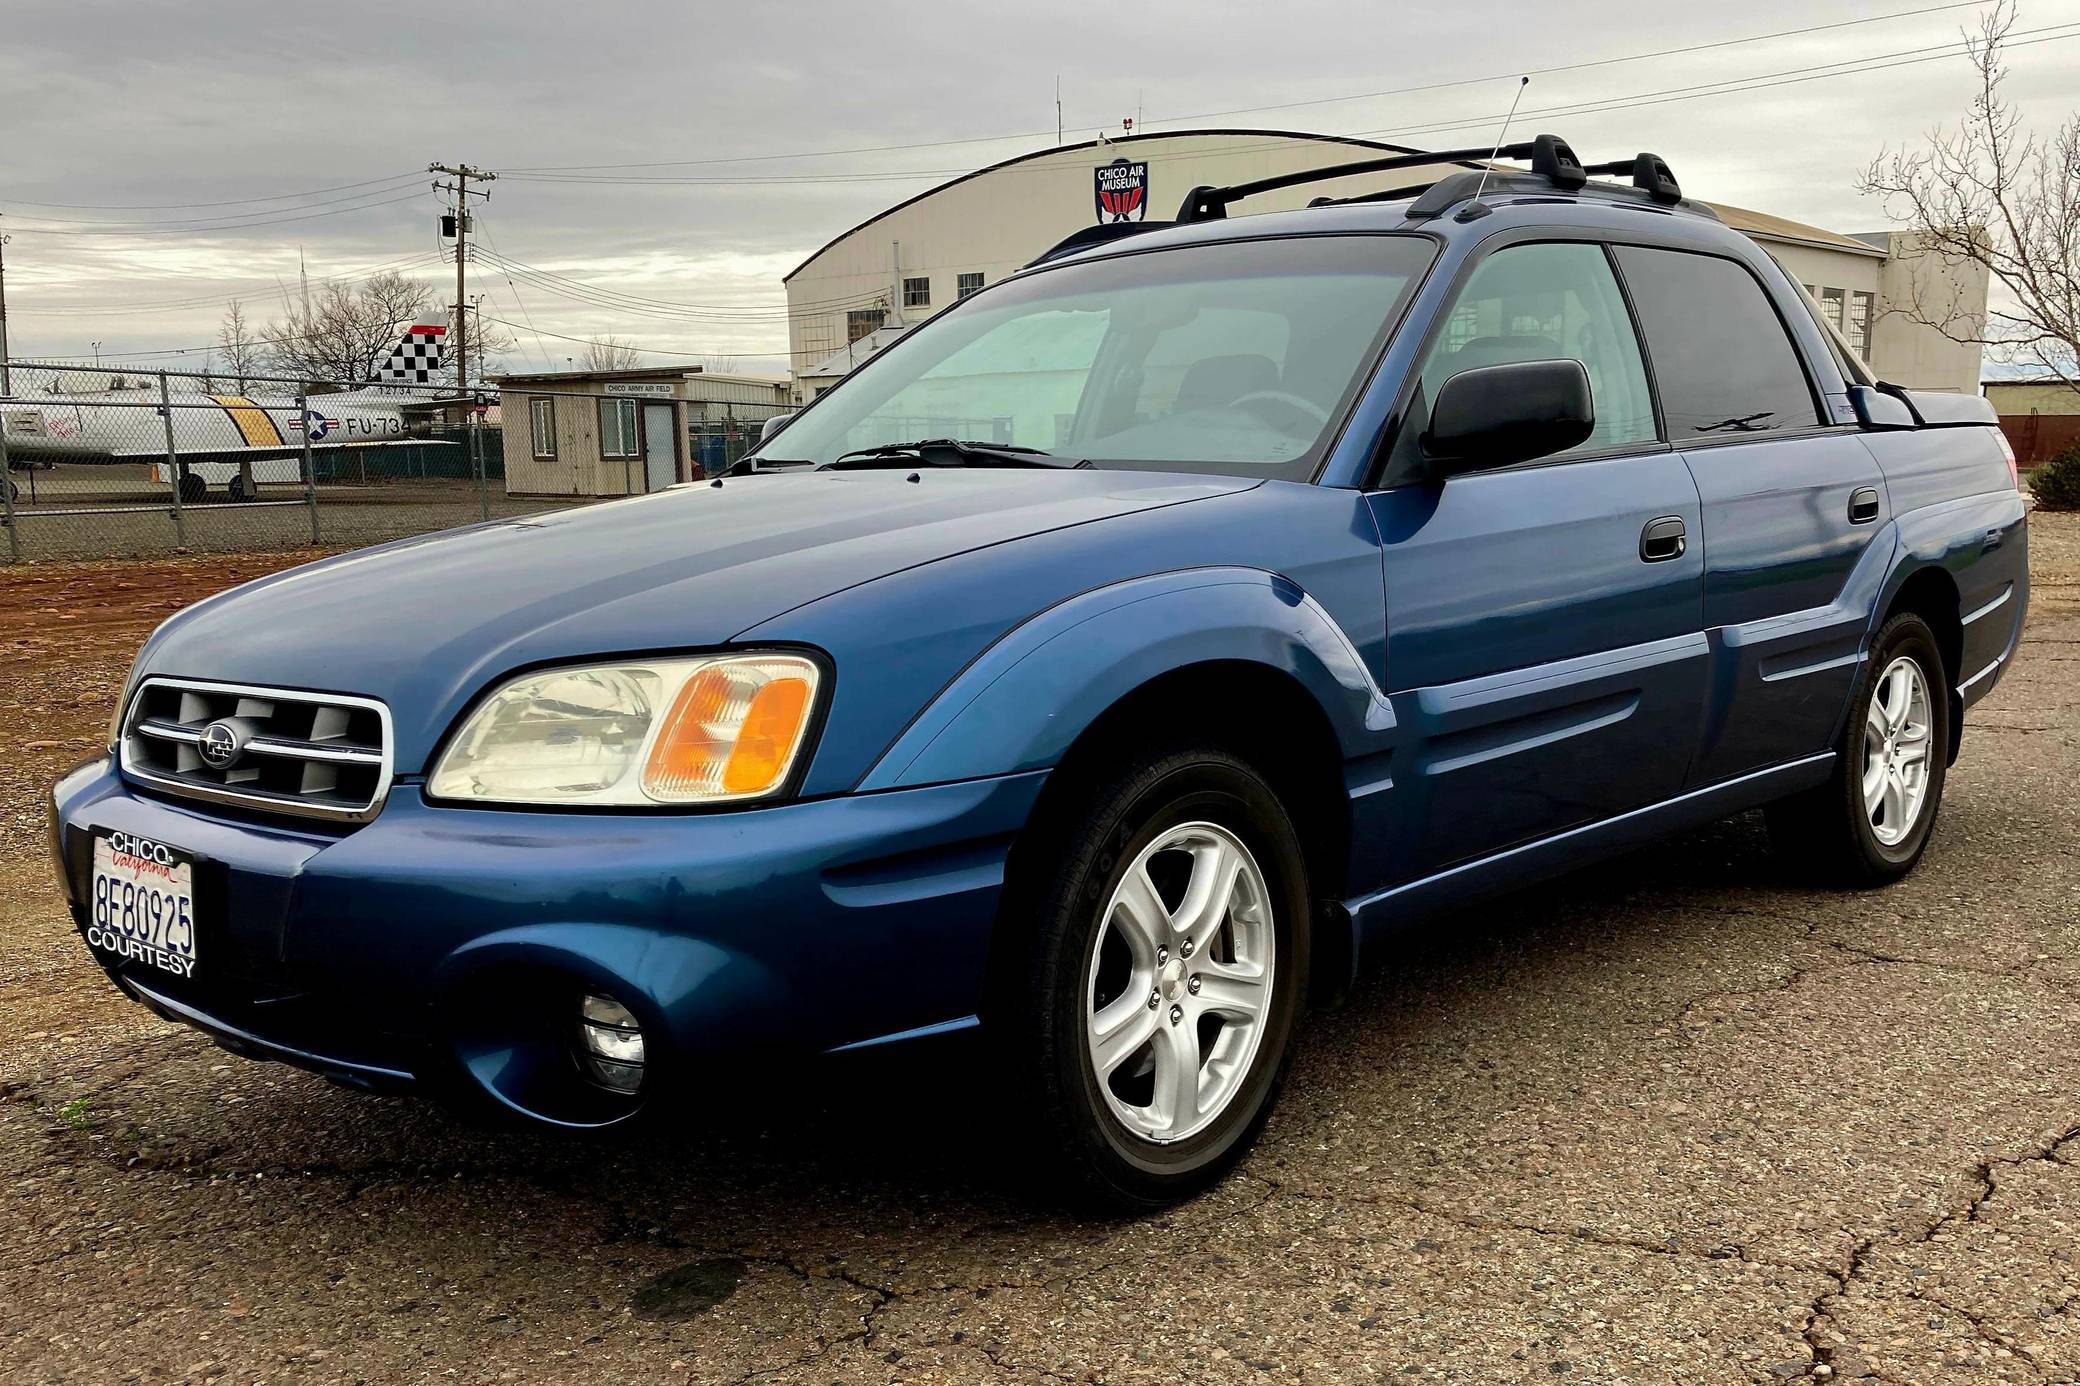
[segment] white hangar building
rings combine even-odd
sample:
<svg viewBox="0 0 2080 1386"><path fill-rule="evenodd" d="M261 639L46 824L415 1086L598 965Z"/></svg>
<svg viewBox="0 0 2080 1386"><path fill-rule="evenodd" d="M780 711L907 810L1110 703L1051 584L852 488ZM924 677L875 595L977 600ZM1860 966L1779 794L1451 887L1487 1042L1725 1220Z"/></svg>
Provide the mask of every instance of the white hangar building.
<svg viewBox="0 0 2080 1386"><path fill-rule="evenodd" d="M903 201L835 237L786 276L790 360L798 401L806 402L909 328L1011 272L1080 228L1109 220L1168 220L1194 186L1239 183L1295 171L1419 150L1350 137L1270 130L1200 130L1102 139L1041 149L976 170ZM1948 269L1912 254L1913 243L1899 232L1848 236L1761 213L1712 203L1726 222L1755 238L1780 260L1880 378L1915 387L1977 393L1980 352L1888 311L1895 303L1948 298L1963 314L1984 313L1987 284L1983 268ZM1321 197L1342 197L1428 183L1467 164L1440 164L1312 183L1250 199L1230 215L1293 209ZM1583 148L1582 157L1599 160L1628 152Z"/></svg>

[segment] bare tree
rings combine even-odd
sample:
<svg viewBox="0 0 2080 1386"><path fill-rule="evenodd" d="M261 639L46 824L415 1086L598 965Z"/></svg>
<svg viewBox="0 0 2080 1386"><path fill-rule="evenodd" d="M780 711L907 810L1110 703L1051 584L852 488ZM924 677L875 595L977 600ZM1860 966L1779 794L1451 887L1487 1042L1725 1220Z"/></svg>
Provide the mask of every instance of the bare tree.
<svg viewBox="0 0 2080 1386"><path fill-rule="evenodd" d="M733 373L739 368L739 359L732 355L708 355L701 358L699 367L703 373L717 373L726 374Z"/></svg>
<svg viewBox="0 0 2080 1386"><path fill-rule="evenodd" d="M583 362L583 368L588 371L599 372L633 369L640 365L639 352L633 344L615 336L592 338L588 343Z"/></svg>
<svg viewBox="0 0 2080 1386"><path fill-rule="evenodd" d="M1996 357L2080 387L2080 115L2068 119L2049 135L2031 134L2001 88L2007 74L2001 51L2017 16L2012 0L2005 0L1981 18L1979 30L1964 37L1979 83L1969 111L1955 126L1933 129L1923 150L1882 152L1860 179L1861 191L1879 195L1927 251L1948 266L1982 265L2002 291L1983 316L1959 312L1951 302L1916 301L1893 307L1911 320L1935 329L1956 342L1986 346Z"/></svg>
<svg viewBox="0 0 2080 1386"><path fill-rule="evenodd" d="M240 301L231 300L220 321L217 342L223 355L227 371L235 377L238 394L246 393L248 376L260 371L265 345L244 315Z"/></svg>
<svg viewBox="0 0 2080 1386"><path fill-rule="evenodd" d="M277 370L313 382L361 383L370 380L408 327L426 320L435 300L428 286L388 271L361 282L359 287L338 281L328 282L316 294L286 302L284 318L268 325L261 334L268 362Z"/></svg>

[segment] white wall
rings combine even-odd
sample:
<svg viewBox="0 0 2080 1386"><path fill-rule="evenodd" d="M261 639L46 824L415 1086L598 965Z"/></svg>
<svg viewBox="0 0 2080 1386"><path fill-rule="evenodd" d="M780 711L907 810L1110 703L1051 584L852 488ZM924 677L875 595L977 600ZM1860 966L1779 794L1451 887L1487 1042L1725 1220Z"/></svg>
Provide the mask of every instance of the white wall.
<svg viewBox="0 0 2080 1386"><path fill-rule="evenodd" d="M1990 278L1983 264L1947 264L1940 255L1927 253L1920 238L1912 232L1893 232L1881 283L1873 365L1883 380L1915 388L1971 393L1979 392L1983 349L1978 344L1957 342L1937 329L1914 321L1905 310L1912 309L1937 321L1954 322L1953 331L1983 331Z"/></svg>

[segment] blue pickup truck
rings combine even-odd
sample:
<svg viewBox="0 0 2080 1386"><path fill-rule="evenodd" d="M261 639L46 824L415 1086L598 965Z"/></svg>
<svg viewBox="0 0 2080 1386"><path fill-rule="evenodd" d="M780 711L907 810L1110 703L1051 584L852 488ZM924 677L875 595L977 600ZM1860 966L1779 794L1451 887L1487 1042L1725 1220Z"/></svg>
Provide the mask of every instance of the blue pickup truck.
<svg viewBox="0 0 2080 1386"><path fill-rule="evenodd" d="M1142 1208L1200 1189L1240 1156L1271 1111L1300 1016L1419 919L1758 806L1784 849L1844 885L1876 886L1909 872L1927 844L1965 715L2014 653L2026 610L2026 506L1986 404L1875 383L1768 255L1691 202L1651 154L1589 169L1547 135L1425 187L1245 218L1227 209L1272 187L1459 157L1391 158L1192 194L1172 223L1097 227L906 335L784 425L730 475L631 500L387 545L262 579L176 614L142 648L101 757L55 786L54 846L82 940L126 994L244 1054L292 1062L365 1089L421 1091L553 1127L600 1127L687 1103L751 1061L888 1046L980 1027L986 1086L950 1096L964 1132L1049 1160L1062 1185Z"/></svg>

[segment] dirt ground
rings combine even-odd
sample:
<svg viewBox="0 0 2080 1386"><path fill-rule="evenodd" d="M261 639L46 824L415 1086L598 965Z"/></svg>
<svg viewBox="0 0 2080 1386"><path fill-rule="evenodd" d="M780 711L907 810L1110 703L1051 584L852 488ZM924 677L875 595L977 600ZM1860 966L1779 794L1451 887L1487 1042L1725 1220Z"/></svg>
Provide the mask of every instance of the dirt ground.
<svg viewBox="0 0 2080 1386"><path fill-rule="evenodd" d="M971 1094L988 1078L961 1047L824 1069L639 1135L575 1141L482 1134L416 1102L361 1097L294 1070L237 1059L121 1000L85 956L49 879L40 795L54 774L98 745L122 673L145 631L179 606L287 560L260 556L15 569L0 575L0 709L15 739L0 784L0 1380L23 1381L419 1382L1454 1381L2016 1383L2080 1378L2080 755L2080 522L2041 514L2033 523L2034 612L2018 665L1971 717L1931 852L1909 882L1874 894L1817 893L1782 874L1753 815L1438 924L1303 1034L1288 1094L1257 1150L1222 1188L1165 1216L1132 1223L1081 1223L1045 1211L1017 1185Z"/></svg>

